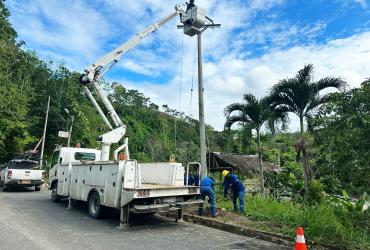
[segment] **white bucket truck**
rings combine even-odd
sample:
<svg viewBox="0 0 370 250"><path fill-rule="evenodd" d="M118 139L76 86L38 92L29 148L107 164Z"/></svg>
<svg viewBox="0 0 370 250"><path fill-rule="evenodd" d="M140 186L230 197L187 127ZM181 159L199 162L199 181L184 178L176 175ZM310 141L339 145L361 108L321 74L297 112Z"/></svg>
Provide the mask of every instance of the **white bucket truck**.
<svg viewBox="0 0 370 250"><path fill-rule="evenodd" d="M89 215L94 218L98 218L104 206L121 209L121 226L127 226L129 213L150 213L174 210L177 211L177 219L181 219L183 208L194 206L198 206L203 201L198 198L199 194L199 187L184 185L184 168L181 163L139 163L135 160L101 161L101 150L82 148L60 147L54 153L52 161L53 167L50 171L50 179L51 199L55 202L64 197L88 202Z"/></svg>
<svg viewBox="0 0 370 250"><path fill-rule="evenodd" d="M87 201L90 216L98 219L104 206L121 209L120 227L128 226L130 213L149 213L172 210L176 210L176 220L182 219L182 209L186 207L197 206L203 202L199 197L199 187L184 185L185 170L181 163L170 162L162 163L139 163L129 157L128 140L126 137L124 144L115 150L113 160L109 159L111 144L119 142L125 135L126 127L117 114L107 96L100 86L98 81L110 68L120 60L121 56L137 45L142 39L179 14L180 20L188 25L192 22L206 22L202 12L198 12L199 17L195 17L191 9L186 12L176 5L175 11L157 23L150 26L130 40L104 56L96 62L85 69L85 73L81 76L80 81L86 94L109 129L109 132L100 136L99 140L102 144L102 150L82 148L63 147L56 149L52 158L52 168L49 173L49 184L52 191L51 198L55 202L64 197L68 197L71 205L73 199ZM101 100L113 123L113 127L89 89L92 85L95 89L95 93ZM124 149L124 154L118 153Z"/></svg>

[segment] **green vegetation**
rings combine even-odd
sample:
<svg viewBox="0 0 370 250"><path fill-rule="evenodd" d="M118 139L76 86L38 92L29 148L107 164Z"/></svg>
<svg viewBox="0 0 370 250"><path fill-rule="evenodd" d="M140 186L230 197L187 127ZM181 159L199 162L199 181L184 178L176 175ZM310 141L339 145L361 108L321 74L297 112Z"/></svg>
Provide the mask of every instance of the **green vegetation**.
<svg viewBox="0 0 370 250"><path fill-rule="evenodd" d="M362 82L361 87L352 89L344 92L333 94L331 100L320 108L320 112L312 119L311 126L311 130L314 137L313 147L317 149L313 153L315 168L315 172L320 180L328 187L327 192L335 192L342 188L349 190L353 193L359 195L365 191L370 194L370 139L370 80Z"/></svg>
<svg viewBox="0 0 370 250"><path fill-rule="evenodd" d="M257 136L257 143L258 147L259 161L261 180L261 193L264 193L264 172L262 162L262 152L260 134L261 128L267 122L274 133L274 124L280 121L284 124L287 118L286 114L283 112L279 112L277 108L276 110L270 108L269 98L265 98L258 100L254 95L250 94L246 94L242 97L245 103L235 103L228 105L225 109L226 120L225 125L225 129L230 129L234 123L241 123L245 127L256 130Z"/></svg>
<svg viewBox="0 0 370 250"><path fill-rule="evenodd" d="M299 71L295 78L282 80L272 88L270 95L264 98L270 104L270 108L281 113L294 113L300 118L300 133L266 133L260 137L257 129L257 138L262 153L264 159L274 162L280 166L280 171L265 174L265 188L270 191L268 196L255 196L246 198L246 216L251 219L267 223L267 226L252 224L263 230L281 232L295 237L296 226L304 226L307 239L327 243L331 243L342 248L364 249L370 247L370 211L361 211L368 199L370 176L370 125L370 80L363 82L360 87L349 90L344 90L344 82L338 78L325 78L313 83L312 77L313 65L308 65ZM245 120L230 116L230 112L243 109L234 107L239 104L232 104L226 108L227 113L226 128L235 122L245 122ZM219 198L218 205L232 212L232 203ZM329 87L334 87L342 91L319 96L320 91ZM304 130L304 119L306 119L308 131ZM352 196L348 196L346 190L350 192Z"/></svg>
<svg viewBox="0 0 370 250"><path fill-rule="evenodd" d="M304 227L306 239L318 242L328 243L345 248L361 249L370 248L370 230L369 226L370 216L370 212L363 213L358 211L352 211L346 207L327 201L309 206L303 203L299 204L289 201L280 202L272 197L248 196L246 199L246 209L245 213L249 218L260 222L259 224L253 223L253 225L261 229L281 233L295 237L296 235L296 229L299 225ZM229 211L233 211L232 203L223 199L220 193L217 206L227 209ZM266 225L262 226L265 222Z"/></svg>
<svg viewBox="0 0 370 250"><path fill-rule="evenodd" d="M316 82L312 80L313 65L306 65L294 78L282 80L273 87L270 96L259 100L250 94L244 96L245 103L229 105L226 110L227 120L226 129L236 122L241 122L241 127L218 132L207 126L207 142L209 151L245 154L255 154L280 166L280 172L262 174L262 188L269 194L265 197L248 197L246 201L246 215L250 218L280 226L266 228L295 236L295 226L304 226L307 238L355 248L370 248L369 213L359 211L366 199L364 192L370 193L370 80L364 81L360 87L348 90L342 89L344 84L339 78L324 78ZM7 162L14 154L34 147L42 135L47 99L51 96L51 102L45 152L49 157L56 146L66 144L65 140L57 137L58 131L67 129L70 121L64 109L68 109L75 118L71 145L79 143L84 147L99 147L95 139L107 130L91 104L82 93L78 83L79 73L71 71L64 66L41 61L34 52L25 50L24 41L18 41L16 32L11 26L8 19L10 14L4 5L4 0L0 0L0 163ZM127 127L131 156L140 161L167 161L171 154L175 154L178 162L196 161L199 156L198 121L164 105L162 109L138 91L126 89L121 84L105 82L104 87L108 89L115 108ZM300 133L289 133L274 130L277 118L283 118L288 113L294 113L300 118ZM340 88L341 92L319 95L320 91L330 87ZM232 210L232 202L219 199L218 205ZM252 128L257 131L256 136L252 135ZM359 202L354 202L352 198L360 198ZM262 129L263 124L271 129ZM306 120L307 130L303 129ZM238 112L236 116L232 115L234 111Z"/></svg>
<svg viewBox="0 0 370 250"><path fill-rule="evenodd" d="M0 159L1 163L8 161L14 154L33 148L41 137L45 117L47 98L51 97L50 111L45 148L48 157L57 145L66 145L66 140L57 137L59 130L68 130L70 119L63 109L67 108L75 118L71 145L78 143L83 147L100 147L95 139L101 134L107 131L104 124L87 98L83 95L79 85L79 72L72 72L63 65L56 65L52 62L46 63L38 59L36 54L24 49L24 42L18 41L16 32L11 26L8 19L10 14L4 5L4 1L0 0ZM163 111L159 111L159 106L153 103L141 93L135 90L129 90L116 83L104 83L112 98L115 108L127 127L131 156L140 161L167 161L171 154L175 154L178 161L185 162L197 160L199 154L198 125L197 121L163 105ZM237 139L225 140L225 133L219 133L207 126L208 145L213 150L222 151L221 148L231 148Z"/></svg>
<svg viewBox="0 0 370 250"><path fill-rule="evenodd" d="M304 138L304 118L309 119L313 116L316 109L322 104L326 103L330 97L330 94L320 96L320 92L330 87L339 89L344 87L345 83L341 79L329 77L323 78L316 82L313 81L313 65L307 65L302 69L300 70L294 78L281 80L280 82L273 86L270 96L271 107L277 109L281 112L290 112L295 114L299 117L300 125L300 142L298 150L302 152L304 169L305 196L309 194L310 183L312 178L311 170L309 164L309 159Z"/></svg>

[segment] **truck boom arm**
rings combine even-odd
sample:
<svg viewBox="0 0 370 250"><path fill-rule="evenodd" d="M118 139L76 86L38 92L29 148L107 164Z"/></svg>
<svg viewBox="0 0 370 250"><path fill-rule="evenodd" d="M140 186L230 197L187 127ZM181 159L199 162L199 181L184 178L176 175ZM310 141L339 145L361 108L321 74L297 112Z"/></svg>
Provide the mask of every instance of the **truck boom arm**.
<svg viewBox="0 0 370 250"><path fill-rule="evenodd" d="M185 11L181 9L179 5L175 5L175 11L170 14L158 22L151 25L144 30L128 41L124 43L111 52L108 53L85 69L85 73L82 78L82 83L91 83L97 81L113 66L120 60L121 56L136 46L146 37L150 34L154 32L160 27L175 17L180 14L185 15Z"/></svg>
<svg viewBox="0 0 370 250"><path fill-rule="evenodd" d="M175 11L170 14L158 22L151 25L127 42L121 45L111 52L108 53L94 63L89 66L84 70L85 72L80 78L81 85L84 85L84 89L89 98L108 127L112 130L112 125L111 125L99 106L98 107L97 103L86 86L91 84L94 85L97 94L104 104L116 128L124 125L108 99L106 95L98 83L98 80L112 67L121 59L122 55L126 53L130 50L136 46L146 37L150 34L154 32L160 27L178 15L186 15L185 11L181 9L179 5L175 5Z"/></svg>
<svg viewBox="0 0 370 250"><path fill-rule="evenodd" d="M107 126L111 130L98 138L103 143L101 159L103 161L109 160L110 145L113 143L117 143L124 135L126 131L126 127L116 112L113 106L109 100L106 94L99 84L99 79L119 61L123 55L136 46L146 37L178 15L183 16L187 13L178 5L175 6L175 11L170 14L158 22L151 25L127 42L121 45L111 52L108 53L91 65L86 68L80 78L80 81L86 94ZM103 111L94 98L88 87L89 85L93 86L97 95L101 100L105 107L110 117L113 122L114 126L110 123ZM128 155L127 143L127 139L124 146Z"/></svg>

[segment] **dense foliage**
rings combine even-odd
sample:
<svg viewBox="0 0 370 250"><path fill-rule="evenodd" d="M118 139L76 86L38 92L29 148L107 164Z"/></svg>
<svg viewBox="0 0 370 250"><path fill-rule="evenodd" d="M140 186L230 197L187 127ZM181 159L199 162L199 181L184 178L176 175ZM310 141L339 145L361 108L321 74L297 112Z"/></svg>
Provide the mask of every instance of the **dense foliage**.
<svg viewBox="0 0 370 250"><path fill-rule="evenodd" d="M340 249L368 249L370 246L370 211L363 212L352 209L357 205L343 205L343 203L332 200L323 202L309 206L304 203L299 204L289 201L280 202L272 197L250 196L246 198L246 209L245 213L253 222L246 225L248 227L256 227L265 231L269 231L281 233L295 237L296 235L296 228L303 225L305 232L305 238L317 242L334 245ZM229 211L233 211L233 206L231 202L223 199L220 192L217 202L218 206Z"/></svg>
<svg viewBox="0 0 370 250"><path fill-rule="evenodd" d="M313 145L318 149L314 155L315 159L315 171L318 177L333 188L332 192L341 187L344 188L354 190L360 193L364 191L370 192L370 98L370 82L369 80L362 83L360 87L352 89L342 93L337 93L333 94L330 102L321 107L319 114L312 120L312 130L315 140Z"/></svg>
<svg viewBox="0 0 370 250"><path fill-rule="evenodd" d="M302 154L304 170L304 175L305 193L306 197L309 195L311 180L313 176L309 162L309 157L307 151L306 142L304 136L304 118L309 119L314 116L317 108L328 101L328 94L324 95L320 95L320 92L330 87L340 89L344 87L345 83L340 78L326 77L317 81L313 81L313 64L303 66L305 67L299 70L295 77L282 80L273 86L269 97L272 108L277 109L281 112L292 113L296 114L299 118L300 124L300 132L301 136L298 149Z"/></svg>
<svg viewBox="0 0 370 250"><path fill-rule="evenodd" d="M284 124L287 120L287 116L285 113L281 113L276 110L270 108L269 98L263 98L259 100L252 94L245 94L243 97L243 103L233 103L227 106L224 111L226 118L225 129L230 129L233 124L237 123L244 127L256 130L259 160L260 180L260 185L261 193L264 193L264 171L262 161L262 155L261 136L260 132L264 124L268 123L271 127L275 127L274 125L280 121Z"/></svg>
<svg viewBox="0 0 370 250"><path fill-rule="evenodd" d="M294 112L299 116L301 124L301 133L260 133L261 126L270 119L261 116L256 119L238 119L228 116L230 122L242 120L243 125L234 130L217 132L207 125L207 144L209 151L217 151L244 154L254 154L259 152L263 159L271 161L280 167L280 171L271 173L265 176L265 186L276 198L248 197L246 207L248 216L255 219L266 220L290 226L287 232L293 235L295 226L302 225L306 227L308 235L314 239L330 239L359 248L369 245L369 212L362 213L358 210L365 201L366 195L356 202L351 199L365 192L370 192L370 80L364 82L360 87L320 97L319 92L327 87L340 87L344 84L339 78L325 78L317 82L312 82L312 66L306 67L295 78L283 80L273 88L275 107L281 111ZM58 131L67 130L70 124L69 116L64 111L66 107L75 118L72 139L72 145L79 143L84 147L99 147L95 139L107 130L94 108L83 94L78 83L79 73L72 72L62 65L56 65L52 62L45 63L34 53L25 49L24 42L17 40L17 33L11 26L8 19L10 14L4 5L4 0L0 0L0 163L7 161L17 152L22 152L35 146L41 137L44 123L47 99L51 96L51 102L45 149L48 157L57 145L66 144L66 140L57 137ZM109 89L110 97L117 112L127 126L131 156L140 161L166 161L173 153L179 162L198 161L199 154L198 121L164 105L161 108L136 90L130 90L117 83L103 83L105 88ZM305 188L304 182L308 164L313 168L310 196L310 203L301 203ZM231 203L219 200L222 206L231 208ZM308 131L304 131L303 121L305 117L308 124ZM258 129L256 138L252 135L251 129ZM244 111L243 107L234 106L235 110ZM292 201L280 202L287 197ZM299 157L302 152L306 162ZM349 195L343 189L348 191Z"/></svg>
<svg viewBox="0 0 370 250"><path fill-rule="evenodd" d="M80 143L82 147L99 147L96 139L99 135L108 131L92 105L82 92L79 83L79 73L72 72L62 65L56 65L52 62L46 63L38 59L36 54L25 49L24 42L18 41L16 32L11 26L8 19L10 14L4 5L4 1L0 0L0 163L4 162L10 159L16 153L31 149L35 146L41 137L44 124L47 101L48 97L51 97L50 109L45 148L48 157L57 145L66 145L66 139L58 138L58 131L62 130L67 131L70 124L69 116L64 112L66 107L75 118L71 146ZM129 139L130 152L132 157L141 161L167 161L170 155L174 154L179 162L197 161L199 153L198 126L197 121L164 105L161 112L159 106L153 103L141 93L135 90L129 90L116 83L103 83L108 92L115 108L127 127L127 135ZM242 152L244 140L240 140L240 131L216 132L207 125L207 147L214 151L228 150L234 152ZM229 134L235 135L230 139Z"/></svg>

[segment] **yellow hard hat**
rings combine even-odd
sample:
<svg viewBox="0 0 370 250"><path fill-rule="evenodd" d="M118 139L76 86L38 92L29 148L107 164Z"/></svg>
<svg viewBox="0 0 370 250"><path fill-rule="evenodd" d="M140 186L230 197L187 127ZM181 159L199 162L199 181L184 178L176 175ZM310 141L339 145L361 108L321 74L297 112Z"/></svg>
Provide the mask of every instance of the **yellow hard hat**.
<svg viewBox="0 0 370 250"><path fill-rule="evenodd" d="M229 173L229 171L225 170L224 171L223 169L222 174L224 177L228 175Z"/></svg>

